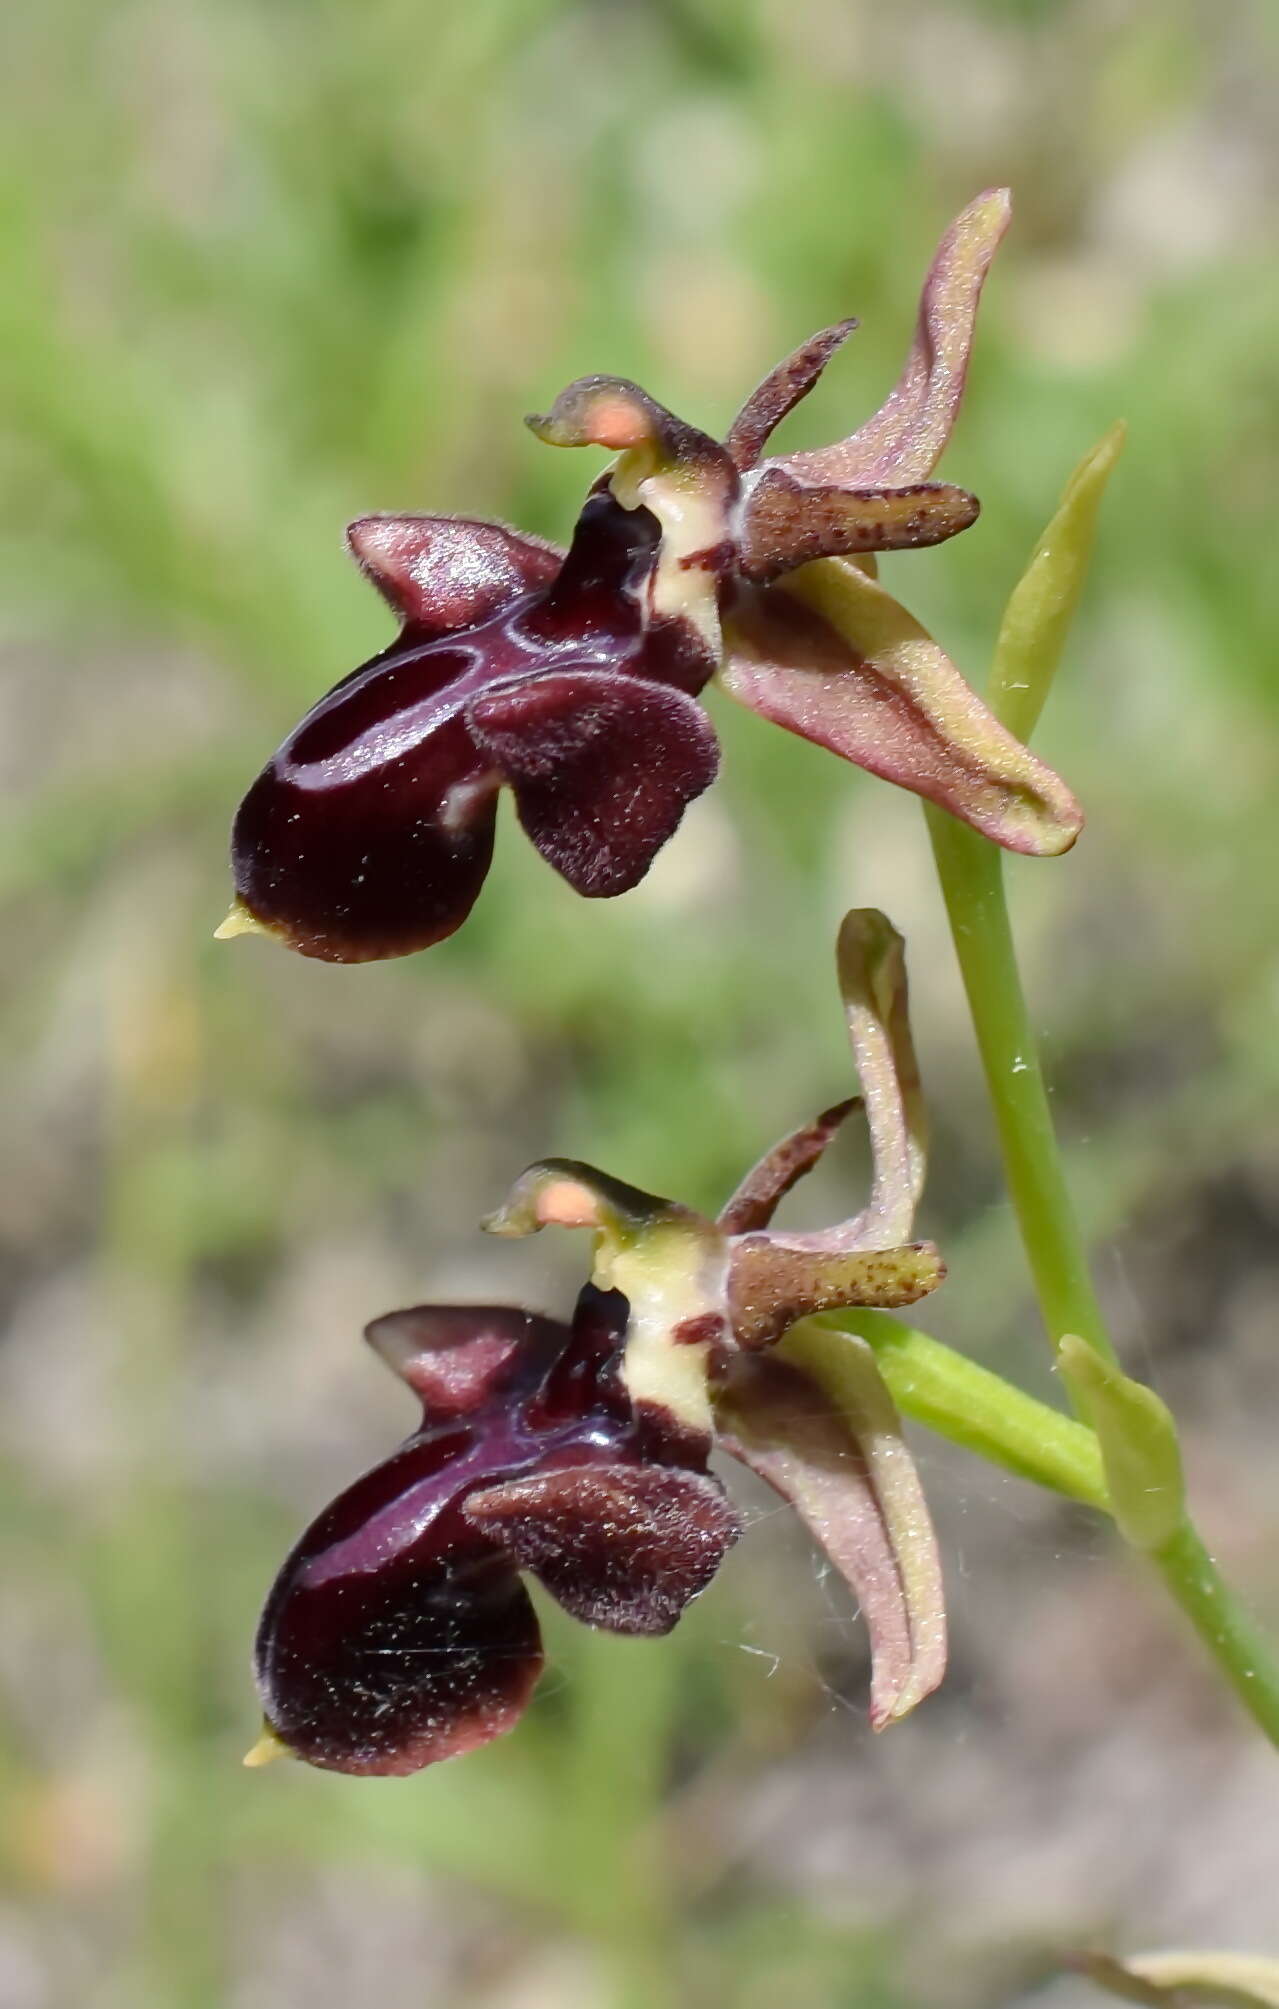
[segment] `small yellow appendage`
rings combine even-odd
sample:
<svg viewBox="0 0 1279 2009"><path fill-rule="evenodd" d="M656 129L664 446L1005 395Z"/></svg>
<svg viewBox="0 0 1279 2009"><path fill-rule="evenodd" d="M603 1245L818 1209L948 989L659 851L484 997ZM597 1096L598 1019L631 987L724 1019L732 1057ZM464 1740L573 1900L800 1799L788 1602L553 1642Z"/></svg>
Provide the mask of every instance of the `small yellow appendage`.
<svg viewBox="0 0 1279 2009"><path fill-rule="evenodd" d="M214 932L214 939L226 940L247 934L265 935L270 933L269 929L251 913L238 898L233 903L226 917Z"/></svg>
<svg viewBox="0 0 1279 2009"><path fill-rule="evenodd" d="M258 1768L281 1758L291 1756L289 1748L268 1723L264 1723L263 1730L258 1740L246 1754L242 1762L246 1768Z"/></svg>

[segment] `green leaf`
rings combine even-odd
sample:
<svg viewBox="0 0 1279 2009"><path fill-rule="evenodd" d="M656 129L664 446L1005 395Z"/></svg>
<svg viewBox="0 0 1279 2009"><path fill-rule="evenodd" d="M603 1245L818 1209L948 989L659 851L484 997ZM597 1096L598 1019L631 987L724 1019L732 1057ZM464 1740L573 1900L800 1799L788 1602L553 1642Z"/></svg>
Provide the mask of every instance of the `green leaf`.
<svg viewBox="0 0 1279 2009"><path fill-rule="evenodd" d="M1046 701L1081 594L1094 546L1097 516L1105 486L1126 440L1126 424L1119 420L1081 461L1066 484L1061 504L1042 535L1007 603L998 637L987 698L994 715L1021 741L1028 741Z"/></svg>
<svg viewBox="0 0 1279 2009"><path fill-rule="evenodd" d="M1079 1335L1067 1334L1058 1345L1057 1360L1063 1374L1090 1419L1100 1445L1113 1516L1127 1542L1141 1551L1158 1550L1176 1534L1184 1519L1184 1488L1176 1425L1166 1405L1151 1389L1127 1376Z"/></svg>

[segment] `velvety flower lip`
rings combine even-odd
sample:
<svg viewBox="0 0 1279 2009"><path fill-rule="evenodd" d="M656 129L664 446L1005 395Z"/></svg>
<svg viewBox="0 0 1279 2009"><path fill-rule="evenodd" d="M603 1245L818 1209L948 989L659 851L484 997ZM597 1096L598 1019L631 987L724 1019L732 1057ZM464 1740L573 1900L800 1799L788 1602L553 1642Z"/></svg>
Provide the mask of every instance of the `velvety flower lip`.
<svg viewBox="0 0 1279 2009"><path fill-rule="evenodd" d="M367 1340L423 1404L421 1424L401 1447L323 1510L284 1563L259 1624L255 1663L267 1730L251 1761L285 1750L322 1768L361 1774L403 1774L479 1746L513 1726L527 1704L543 1664L538 1624L520 1573L531 1574L574 1618L620 1633L662 1635L704 1590L743 1528L707 1461L716 1446L750 1466L787 1500L853 1589L867 1618L872 1648L871 1722L882 1728L930 1692L945 1668L945 1627L935 1541L897 1418L868 1348L804 1320L840 1305L908 1303L938 1285L944 1272L933 1245L909 1240L923 1173L923 1133L900 938L880 914L849 914L837 950L846 1017L862 1092L775 1146L748 1174L716 1221L567 1159L531 1166L486 1227L515 1236L553 1225L592 1231L593 1267L569 1324L501 1306L414 1307L369 1325ZM858 1106L866 1110L874 1168L870 1200L852 1219L815 1234L773 1232L772 1212Z"/></svg>
<svg viewBox="0 0 1279 2009"><path fill-rule="evenodd" d="M498 787L508 783L531 839L580 892L592 895L620 892L639 878L691 799L712 780L719 756L710 726L684 685L698 682L690 652L667 651L656 676L644 656L643 590L656 559L657 527L650 515L599 495L588 502L566 557L489 525L478 540L448 519L370 519L352 528L353 547L406 617L401 640L322 699L274 756L241 805L233 835L233 859L242 910L310 956L347 962L407 953L453 933L477 897L491 858Z"/></svg>
<svg viewBox="0 0 1279 2009"><path fill-rule="evenodd" d="M518 1571L530 1570L573 1615L623 1632L661 1633L708 1580L739 1531L737 1517L680 1433L676 1465L668 1433L628 1402L619 1377L628 1310L620 1295L585 1287L571 1327L502 1307L418 1307L375 1322L366 1335L424 1403L422 1425L398 1452L339 1497L312 1525L287 1560L262 1616L256 1648L260 1693L273 1736L312 1765L361 1773L403 1774L488 1741L518 1719L541 1670L538 1624Z"/></svg>
<svg viewBox="0 0 1279 2009"><path fill-rule="evenodd" d="M579 379L528 425L547 445L602 448L617 457L589 494L567 552L494 523L444 516L369 516L348 531L353 556L404 624L399 639L323 697L265 767L239 808L231 842L237 902L219 934L264 930L311 957L350 962L410 953L446 938L469 914L491 862L499 790L510 787L523 828L548 862L583 896L608 898L634 887L718 768L718 744L697 699L710 679L763 717L941 805L1009 849L1049 856L1073 844L1083 818L1066 785L1000 725L935 642L873 578L874 553L933 545L970 527L980 506L967 491L931 479L959 409L982 284L1011 214L1006 190L992 190L973 201L944 235L925 281L914 339L899 381L878 411L846 440L818 449L769 456L771 432L808 393L857 324L847 319L811 337L762 381L720 443L670 412L637 384L605 375Z"/></svg>

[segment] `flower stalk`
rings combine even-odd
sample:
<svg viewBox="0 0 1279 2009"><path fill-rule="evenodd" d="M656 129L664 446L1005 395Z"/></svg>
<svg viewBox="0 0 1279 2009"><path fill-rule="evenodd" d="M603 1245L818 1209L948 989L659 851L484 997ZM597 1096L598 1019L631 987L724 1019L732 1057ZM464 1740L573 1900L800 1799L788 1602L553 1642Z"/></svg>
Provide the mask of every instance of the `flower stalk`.
<svg viewBox="0 0 1279 2009"><path fill-rule="evenodd" d="M1114 1355L1097 1302L1059 1152L1036 1039L1021 981L998 851L985 840L931 807L926 813L935 862L999 1136L1005 1176L1048 1335L1054 1346L1068 1332L1077 1333L1109 1359Z"/></svg>
<svg viewBox="0 0 1279 2009"><path fill-rule="evenodd" d="M1184 1515L1175 1533L1150 1557L1171 1595L1194 1628L1232 1690L1273 1746L1279 1749L1279 1674L1269 1642L1226 1582L1189 1517Z"/></svg>
<svg viewBox="0 0 1279 2009"><path fill-rule="evenodd" d="M831 1323L855 1332L872 1346L883 1380L905 1416L1005 1470L1105 1513L1110 1509L1099 1447L1093 1431L927 1334L878 1311L839 1314Z"/></svg>

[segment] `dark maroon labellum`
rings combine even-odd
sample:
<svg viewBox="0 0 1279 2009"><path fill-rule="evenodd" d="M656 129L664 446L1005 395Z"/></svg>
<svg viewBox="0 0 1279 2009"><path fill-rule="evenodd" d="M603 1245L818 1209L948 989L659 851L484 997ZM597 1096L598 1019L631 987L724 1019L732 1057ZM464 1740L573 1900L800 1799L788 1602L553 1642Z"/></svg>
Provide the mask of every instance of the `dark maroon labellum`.
<svg viewBox="0 0 1279 2009"><path fill-rule="evenodd" d="M402 1774L476 1747L512 1726L528 1700L543 1663L536 1615L517 1572L532 1570L571 1614L628 1633L664 1633L708 1581L740 1530L731 1506L682 1441L663 1442L650 1417L636 1417L620 1376L628 1307L624 1296L585 1287L572 1326L503 1309L403 1312L375 1324L368 1335L426 1403L422 1426L389 1460L364 1476L321 1514L290 1555L267 1602L256 1643L258 1682L269 1727L282 1744L313 1765L362 1774Z"/></svg>
<svg viewBox="0 0 1279 2009"><path fill-rule="evenodd" d="M647 649L645 593L658 545L658 523L647 509L626 510L606 494L588 500L566 559L498 527L418 518L412 587L400 594L410 616L397 643L340 682L303 720L251 787L236 817L232 847L237 896L249 915L308 956L353 962L408 953L444 939L462 923L479 893L492 856L498 787L511 785L524 827L545 857L582 893L607 896L636 884L692 799L714 777L717 755L713 735L693 697L715 665L680 637ZM452 624L441 628L434 616L441 605Z"/></svg>

